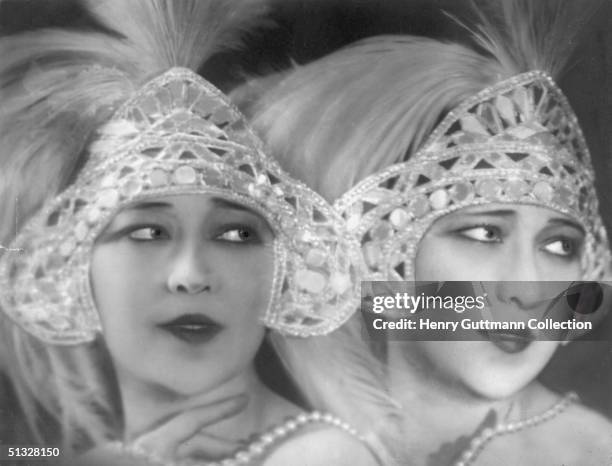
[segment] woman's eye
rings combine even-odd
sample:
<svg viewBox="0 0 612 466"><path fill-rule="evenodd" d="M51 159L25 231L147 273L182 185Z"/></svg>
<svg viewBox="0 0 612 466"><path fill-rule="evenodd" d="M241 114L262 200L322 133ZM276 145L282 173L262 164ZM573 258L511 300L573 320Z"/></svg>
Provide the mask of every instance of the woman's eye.
<svg viewBox="0 0 612 466"><path fill-rule="evenodd" d="M229 229L220 234L217 238L225 241L232 242L250 242L256 240L257 238L256 234L251 229L245 228L232 228L234 229Z"/></svg>
<svg viewBox="0 0 612 466"><path fill-rule="evenodd" d="M131 231L128 235L129 238L138 241L151 241L169 238L165 230L159 227L143 227Z"/></svg>
<svg viewBox="0 0 612 466"><path fill-rule="evenodd" d="M472 227L460 230L458 232L460 235L472 240L487 243L500 242L502 238L500 230L497 227L485 225L483 226Z"/></svg>
<svg viewBox="0 0 612 466"><path fill-rule="evenodd" d="M550 253L558 256L567 257L572 257L576 254L577 248L574 240L565 238L566 239L558 239L550 242L544 245L544 250Z"/></svg>

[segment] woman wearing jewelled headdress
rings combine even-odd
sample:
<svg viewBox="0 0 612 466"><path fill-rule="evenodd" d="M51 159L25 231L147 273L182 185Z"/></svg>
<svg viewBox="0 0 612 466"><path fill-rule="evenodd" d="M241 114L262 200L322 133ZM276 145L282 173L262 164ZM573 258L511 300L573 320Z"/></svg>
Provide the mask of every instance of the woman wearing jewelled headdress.
<svg viewBox="0 0 612 466"><path fill-rule="evenodd" d="M263 2L253 1L113 0L83 4L106 29L102 32L44 29L0 39L1 155L0 183L2 208L0 275L3 344L7 347L6 361L24 411L43 443L62 446L44 454L64 461L90 449L76 464L291 464L378 464L377 453L360 433L338 416L356 409L349 389L338 407L320 397L306 410L269 390L255 370L254 359L267 334L299 353L301 339L317 338L323 341L349 318L357 306L357 244L345 231L342 219L323 198L290 177L262 152L262 145L224 94L194 72L218 48L236 44L235 31L245 28L262 16ZM367 386L369 398L385 400L376 378L364 381L367 365L355 385ZM42 413L57 427L49 439L40 423ZM316 380L301 389L306 396L318 387Z"/></svg>
<svg viewBox="0 0 612 466"><path fill-rule="evenodd" d="M477 11L480 22L472 29L477 48L412 36L384 36L364 40L312 63L281 74L250 82L232 95L252 119L252 123L285 168L333 202L360 243L371 281L487 281L487 310L523 322L551 311L550 298L559 292L542 285L541 281L600 280L609 265L609 246L599 213L589 152L574 113L555 82L569 59L578 21L571 2L501 1ZM415 465L555 464L594 465L610 463L612 426L606 418L580 404L574 393L555 393L536 380L565 335L552 335L544 342L532 331L473 331L459 341L395 341L390 333L372 343L373 349L386 364L391 393L403 407L402 449ZM594 6L580 2L581 9Z"/></svg>

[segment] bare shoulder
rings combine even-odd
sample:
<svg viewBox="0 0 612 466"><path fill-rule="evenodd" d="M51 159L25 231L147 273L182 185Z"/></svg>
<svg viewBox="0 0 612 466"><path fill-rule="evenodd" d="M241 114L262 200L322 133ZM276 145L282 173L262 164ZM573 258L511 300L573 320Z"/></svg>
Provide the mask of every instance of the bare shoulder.
<svg viewBox="0 0 612 466"><path fill-rule="evenodd" d="M612 448L612 422L604 416L591 409L580 404L575 404L567 409L567 418L570 422L572 427L570 430L595 442L605 442L609 448Z"/></svg>
<svg viewBox="0 0 612 466"><path fill-rule="evenodd" d="M567 464L594 465L612 464L612 422L604 416L589 408L579 404L575 404L567 409L563 416L563 429L558 429L556 447L562 450L564 445L569 451L565 454L577 458L575 463L570 462Z"/></svg>
<svg viewBox="0 0 612 466"><path fill-rule="evenodd" d="M331 464L341 466L379 466L379 463L369 447L357 437L341 429L331 426L318 426L306 429L277 447L268 457L264 463L265 466L285 466L289 464L297 466L327 466Z"/></svg>

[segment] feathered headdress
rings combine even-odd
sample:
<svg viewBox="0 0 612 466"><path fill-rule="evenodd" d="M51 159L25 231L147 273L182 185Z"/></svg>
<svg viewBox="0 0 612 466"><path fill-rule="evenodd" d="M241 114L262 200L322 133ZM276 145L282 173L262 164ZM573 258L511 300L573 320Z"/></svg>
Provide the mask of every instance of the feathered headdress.
<svg viewBox="0 0 612 466"><path fill-rule="evenodd" d="M266 10L265 2L254 0L220 2L216 1L140 0L125 2L118 0L84 2L104 24L115 30L116 34L101 32L60 29L42 29L5 37L0 42L0 102L0 199L5 220L0 228L0 244L6 244L15 233L15 218L19 225L39 207L45 198L63 189L81 164L86 146L95 132L136 89L151 77L175 66L185 67L195 70L217 51L239 44L237 31L248 29L260 22Z"/></svg>
<svg viewBox="0 0 612 466"><path fill-rule="evenodd" d="M464 75L468 61L449 74L446 81L435 77L439 69L437 56L424 65L435 83L434 92L428 95L436 99L436 108L448 102L448 111L429 115L416 125L429 125L442 118L415 155L410 155L407 162L391 166L367 178L343 195L336 204L360 239L363 253L374 279L414 280L414 262L419 242L433 221L448 213L468 206L498 202L539 205L556 210L577 220L586 233L582 259L583 279L599 279L607 268L609 249L606 233L599 213L590 154L576 117L567 100L553 80L562 71L575 44L566 4L559 1L504 0L490 3L498 17L477 9L480 24L474 34L476 40L485 50L483 57L487 66ZM465 80L480 83L479 91L455 105L455 82ZM422 91L422 84L411 91L418 94ZM456 60L462 63L465 54L458 54Z"/></svg>
<svg viewBox="0 0 612 466"><path fill-rule="evenodd" d="M357 298L354 261L356 257L351 240L341 240L343 224L329 205L311 190L292 180L261 151L262 144L247 127L243 117L220 91L193 72L223 44L235 44L235 30L250 23L263 10L259 1L236 2L167 0L125 2L116 0L86 3L95 16L118 35L49 30L8 38L1 46L7 57L1 76L7 98L0 137L12 151L3 158L14 183L35 182L45 169L49 183L43 194L61 190L78 169L78 179L56 199L46 202L43 209L21 232L11 248L21 250L19 255L5 255L0 270L7 292L2 301L4 310L27 330L47 341L66 344L91 340L101 329L89 283L89 259L94 240L115 212L127 204L146 197L177 193L215 194L248 205L265 217L275 232L275 266L269 305L264 317L266 325L289 334L303 336L331 332L351 315ZM43 199L19 199L29 214ZM27 63L32 66L24 78L23 69ZM22 68L22 80L14 77Z"/></svg>

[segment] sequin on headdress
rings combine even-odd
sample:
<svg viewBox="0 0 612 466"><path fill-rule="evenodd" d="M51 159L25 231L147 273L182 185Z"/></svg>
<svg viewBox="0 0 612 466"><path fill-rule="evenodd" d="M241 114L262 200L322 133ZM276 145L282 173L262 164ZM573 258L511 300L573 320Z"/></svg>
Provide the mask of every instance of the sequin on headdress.
<svg viewBox="0 0 612 466"><path fill-rule="evenodd" d="M182 194L205 194L220 197L250 207L265 218L275 233L274 247L275 257L269 304L263 317L265 325L284 334L303 337L329 333L346 321L357 307L358 291L355 262L359 258L358 245L344 233L342 220L326 201L302 184L292 179L262 152L262 144L247 126L243 117L218 89L189 69L174 66L140 87L114 111L113 116L99 128L88 150L87 161L74 182L56 197L45 202L44 207L26 223L9 247L17 251L0 256L0 307L28 332L49 343L72 344L92 341L102 328L92 294L89 276L91 253L98 235L119 210L145 198Z"/></svg>

